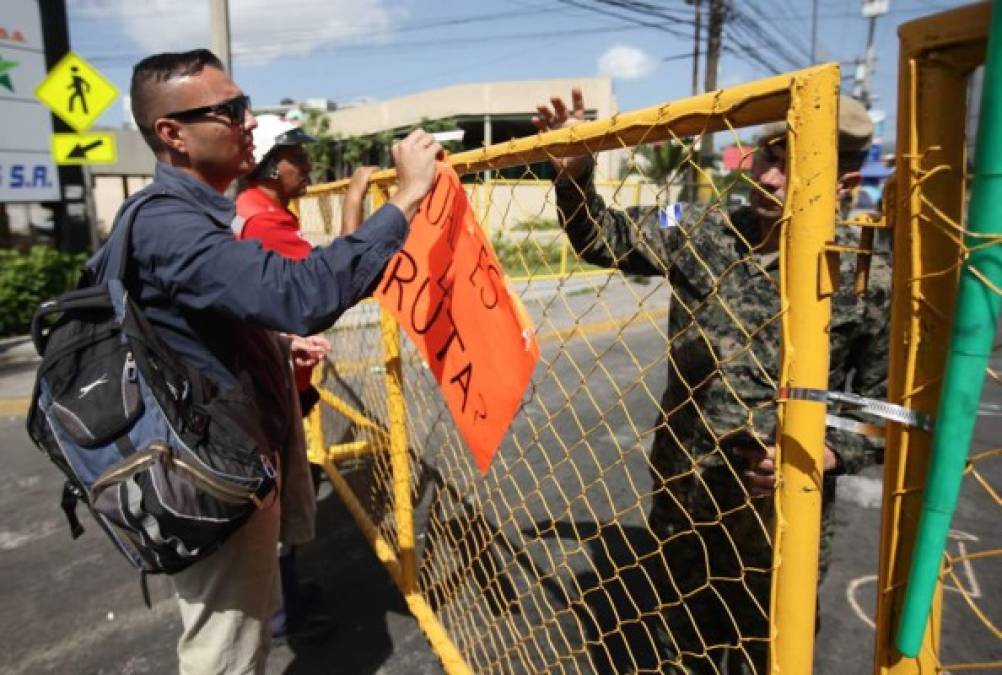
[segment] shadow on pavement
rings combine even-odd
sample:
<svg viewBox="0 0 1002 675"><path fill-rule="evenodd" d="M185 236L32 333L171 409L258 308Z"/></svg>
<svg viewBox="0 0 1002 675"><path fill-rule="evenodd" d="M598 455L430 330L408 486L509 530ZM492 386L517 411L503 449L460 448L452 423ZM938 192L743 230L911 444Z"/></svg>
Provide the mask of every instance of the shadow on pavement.
<svg viewBox="0 0 1002 675"><path fill-rule="evenodd" d="M284 672L290 675L319 674L337 672L365 674L377 672L394 652L394 642L387 625L388 613L409 614L403 599L337 496L332 494L318 502L317 540L300 548L297 553L301 581L313 581L322 588L322 597L314 600L316 611L334 616L336 626L334 632L327 638L310 643L290 638L289 647L295 656Z"/></svg>
<svg viewBox="0 0 1002 675"><path fill-rule="evenodd" d="M615 523L561 522L537 524L538 531L557 538L587 542L589 564L576 569L574 587L587 590L580 597L568 598L565 585L552 578L544 582L553 598L561 598L575 612L585 633L583 637L589 647L592 665L598 673L659 672L659 658L655 649L654 626L660 622L658 610L659 600L651 579L656 575L660 560L657 542L648 529Z"/></svg>

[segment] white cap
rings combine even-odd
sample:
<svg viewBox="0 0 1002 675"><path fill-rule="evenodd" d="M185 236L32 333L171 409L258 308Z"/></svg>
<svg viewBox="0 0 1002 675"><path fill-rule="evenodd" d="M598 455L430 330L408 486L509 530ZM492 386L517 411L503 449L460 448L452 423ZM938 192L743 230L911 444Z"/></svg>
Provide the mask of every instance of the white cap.
<svg viewBox="0 0 1002 675"><path fill-rule="evenodd" d="M257 126L252 133L254 145L254 158L257 165L261 164L275 147L285 145L301 145L307 143L315 142L315 138L307 134L295 124L274 114L264 114L256 117Z"/></svg>

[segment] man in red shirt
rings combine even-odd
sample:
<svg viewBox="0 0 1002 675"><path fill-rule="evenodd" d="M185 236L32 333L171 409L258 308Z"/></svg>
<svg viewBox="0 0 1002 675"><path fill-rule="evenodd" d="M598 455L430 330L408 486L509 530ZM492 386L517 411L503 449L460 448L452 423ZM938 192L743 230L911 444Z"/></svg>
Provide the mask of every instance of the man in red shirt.
<svg viewBox="0 0 1002 675"><path fill-rule="evenodd" d="M311 164L303 145L316 141L300 128L274 115L260 115L254 133L256 168L248 177L249 187L238 196L236 202L238 214L244 219L242 228L237 234L238 238L260 240L264 249L274 251L294 260L306 258L313 246L301 236L299 220L287 209L291 200L303 195L310 181ZM360 224L362 212L362 203L369 175L378 167L364 166L355 171L343 201L341 237L351 234Z"/></svg>
<svg viewBox="0 0 1002 675"><path fill-rule="evenodd" d="M254 154L257 167L247 176L248 186L236 199L237 214L243 219L242 225L235 225L234 231L238 239L259 240L264 248L294 260L301 260L308 256L313 246L301 236L299 219L288 209L290 201L303 195L310 182L311 163L303 145L316 140L297 126L275 115L260 115L254 133ZM294 337L292 344L297 388L315 403L315 392L309 396L312 368L330 351L330 343L320 335L304 338ZM342 237L355 231L362 220L362 203L369 175L378 167L358 168L353 176L342 205Z"/></svg>
<svg viewBox="0 0 1002 675"><path fill-rule="evenodd" d="M314 247L301 236L299 219L288 209L290 201L304 194L310 180L311 163L303 145L316 140L295 125L274 115L263 115L258 118L258 127L253 130L255 169L247 176L248 186L235 200L239 218L232 228L237 239L259 240L263 248L293 260L303 260ZM283 546L279 560L284 604L272 621L272 634L280 639L292 631L308 638L325 636L333 625L331 619L307 612L308 597L299 587L296 571L295 546ZM311 382L313 368L330 352L331 344L322 335L305 337L290 336L290 347L303 415L316 403L319 397ZM362 221L362 203L369 176L376 167L362 167L354 174L342 206L342 236L353 233Z"/></svg>
<svg viewBox="0 0 1002 675"><path fill-rule="evenodd" d="M288 209L289 202L304 193L309 184L311 165L303 144L316 141L300 128L274 115L263 115L259 118L259 127L253 131L256 167L247 177L249 187L236 198L237 213L243 220L242 229L238 224L234 229L238 239L255 239L261 241L263 247L295 260L306 259L313 246L301 237L299 220Z"/></svg>

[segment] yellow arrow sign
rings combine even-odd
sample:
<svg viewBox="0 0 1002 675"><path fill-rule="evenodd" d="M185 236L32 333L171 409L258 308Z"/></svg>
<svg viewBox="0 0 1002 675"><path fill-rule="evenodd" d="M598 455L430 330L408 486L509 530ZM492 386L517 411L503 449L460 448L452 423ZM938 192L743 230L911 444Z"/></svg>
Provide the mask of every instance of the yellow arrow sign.
<svg viewBox="0 0 1002 675"><path fill-rule="evenodd" d="M56 164L65 165L96 164L114 164L117 160L117 154L114 134L108 133L62 134L58 133L51 135L51 146L53 158Z"/></svg>
<svg viewBox="0 0 1002 675"><path fill-rule="evenodd" d="M83 132L99 117L118 95L117 89L103 75L75 53L69 52L51 70L35 91L36 96L58 116L76 131Z"/></svg>

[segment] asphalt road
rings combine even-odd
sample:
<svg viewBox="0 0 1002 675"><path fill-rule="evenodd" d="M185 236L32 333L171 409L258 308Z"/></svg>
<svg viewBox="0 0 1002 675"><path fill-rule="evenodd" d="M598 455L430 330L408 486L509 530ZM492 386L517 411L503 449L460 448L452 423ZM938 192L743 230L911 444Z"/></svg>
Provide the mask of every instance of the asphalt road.
<svg viewBox="0 0 1002 675"><path fill-rule="evenodd" d="M544 283L524 295L543 335L578 325L581 331L560 350L558 341L545 342L533 392L486 479L474 478L433 401L417 395L428 386L426 371L408 369L408 401L426 417L412 420L412 439L429 450L423 467L428 475L448 477L448 485L421 491L419 525L434 517L435 527L418 529L428 572L422 581L461 648L468 649L475 672L632 672L650 666L650 583L637 559L653 549L645 524L651 489L646 464L655 404L664 382L665 287L600 280L565 289L559 299ZM166 582L154 580L154 610L143 607L136 576L94 529L73 543L58 508L58 476L28 441L19 416L0 417L6 467L0 479L0 626L6 647L0 654L1 673L161 673L175 670L174 641L179 625ZM335 496L321 501L320 540L302 552L302 573L322 586L321 604L339 617L339 631L327 643L276 648L269 664L269 673L437 673L442 671L392 585ZM834 564L821 589L822 624L814 660L818 674L867 673L871 671L881 476L877 466L858 476L840 479ZM957 591L945 591L943 654L945 662L1002 659L1002 643L985 629ZM999 505L968 479L955 520L954 551L1002 547ZM958 577L980 608L1000 623L1002 576L998 558L983 558L958 568ZM1002 405L1002 390L988 388L974 450L988 448L999 435L997 405ZM437 547L448 539L477 560L471 572L454 579ZM0 371L0 398L22 395L33 374L29 366ZM1002 460L979 465L991 485L1002 486ZM352 329L356 342L370 349L363 309ZM380 372L362 369L346 377L357 385Z"/></svg>

